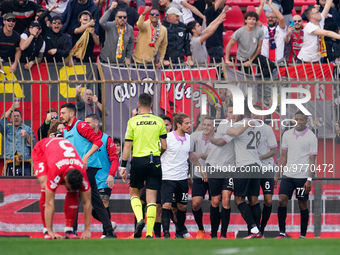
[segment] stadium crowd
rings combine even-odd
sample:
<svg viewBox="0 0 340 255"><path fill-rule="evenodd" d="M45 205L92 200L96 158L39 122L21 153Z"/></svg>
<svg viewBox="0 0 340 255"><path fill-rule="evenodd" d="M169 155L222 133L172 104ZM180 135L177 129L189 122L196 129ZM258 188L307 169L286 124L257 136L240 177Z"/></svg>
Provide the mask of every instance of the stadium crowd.
<svg viewBox="0 0 340 255"><path fill-rule="evenodd" d="M257 120L262 118L251 113L246 106L244 116L233 115L233 107L227 99L228 91L220 89L223 105L211 105L210 116L202 116L190 136L190 118L182 113L175 114L172 119L167 116L157 117L150 113L152 98L147 94L140 94L136 116L129 120L124 145L118 137L113 139L98 129L103 113L110 114L102 105L90 89L83 91L81 85L77 85L76 104L67 103L56 109L52 108L47 111L45 120L37 132L38 144L31 128L21 122L20 103L16 102L4 113L0 122L0 132L5 135L6 151L6 174L13 176L31 175L31 159L42 188L40 202L45 238L60 238L52 229L54 193L59 184L64 183L69 191L65 208L66 221L65 238L77 238L75 219L77 214L78 195L73 195L79 188L86 213L86 230L81 238L89 238L89 213L103 224L103 239L116 237L108 205L116 172L126 181L129 154L132 150L130 186L131 206L136 217L134 238L140 238L145 225L142 201L146 204L147 237L161 237L161 224L165 238L170 237L169 230L170 218L176 225L176 238L192 238L185 225L189 185L192 180L193 214L198 227L197 238L203 238L204 232L201 204L208 190L211 197L210 216L211 238L216 238L221 221L221 237L225 239L230 219L230 197L234 194L234 201L248 228L248 238L262 238L272 210L272 198L279 174L262 177L258 175L215 175L203 170L223 166L235 167L237 171L244 168L252 168L257 173L261 172L261 167L275 167L273 157L277 155L277 142L271 128L267 125L262 128ZM224 26L232 9L222 0L195 1L193 5L184 0L159 1L165 15L161 23L160 6L146 7L138 14L128 0L113 2L82 0L35 2L27 0L9 0L0 2L3 27L0 32L0 56L5 62L8 58L14 72L20 60L28 70L45 56L47 60L59 62L80 59L87 61L92 58L95 45L100 45L99 57L102 62L131 64L133 60L138 64L153 63L157 68L175 63L188 63L221 62L224 56L229 67L235 64L230 60L232 45L238 43L235 62L243 63L246 71L250 71L250 64L260 62L266 77L276 66L275 62L303 62L335 61L340 56L338 27L339 13L333 0L320 0L318 6L311 5L302 12L308 21L304 26L301 15L292 15L294 1L262 0L256 11L246 11L243 18L244 26L237 28L226 45L223 38ZM282 138L281 152L276 163L279 168L285 166L289 169L298 164L307 165L306 169L297 173L286 171L280 185L278 214L280 238L286 237L285 228L287 213L287 204L295 189L301 214L301 239L306 237L309 214L307 204L317 152L317 137L307 126L307 115L298 111L295 115L296 127L286 130ZM73 157L73 161L55 157L57 167L44 160L49 151L44 152L42 146L48 147L49 143L55 143L66 158ZM235 127L228 124L215 127L214 117L244 124ZM261 186L265 200L262 210L258 201ZM266 20L260 21L262 10L266 10ZM74 175L66 173L71 169L78 169ZM141 199L141 191L145 184L145 197ZM83 163L72 164L80 157ZM13 125L4 121L11 117ZM93 208L89 208L89 192ZM337 124L337 139L340 132Z"/></svg>

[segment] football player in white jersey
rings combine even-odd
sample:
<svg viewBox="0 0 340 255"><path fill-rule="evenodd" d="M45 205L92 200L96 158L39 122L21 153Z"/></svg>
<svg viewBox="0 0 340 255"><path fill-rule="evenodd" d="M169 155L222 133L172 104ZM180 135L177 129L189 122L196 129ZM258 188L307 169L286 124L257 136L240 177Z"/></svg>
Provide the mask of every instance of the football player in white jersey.
<svg viewBox="0 0 340 255"><path fill-rule="evenodd" d="M214 122L214 118L210 116L206 116L203 122L203 130L194 132L190 136L190 156L189 158L192 164L194 160L198 160L201 166L205 166L205 161L209 153L214 146L211 144L210 139L214 137L215 133ZM196 236L196 239L203 239L205 232L203 224L203 212L201 208L201 205L205 195L209 189L208 180L202 176L200 170L199 172L197 167L193 167L191 176L193 177L192 192L192 212L194 216L197 225L199 229Z"/></svg>
<svg viewBox="0 0 340 255"><path fill-rule="evenodd" d="M261 160L262 166L261 164L263 176L260 181L260 184L263 192L264 198L264 202L260 226L260 231L263 236L265 227L270 217L272 209L272 199L274 187L274 174L275 176L274 167L274 161L273 157L277 154L277 141L272 127L264 123L261 128L262 134L259 145L258 150L259 159ZM262 117L258 115L252 114L252 118L262 120ZM253 105L255 109L259 110L263 110L260 105Z"/></svg>
<svg viewBox="0 0 340 255"><path fill-rule="evenodd" d="M278 169L281 169L276 174L274 180L274 184L276 187L280 172L283 172L279 190L279 203L278 212L279 230L280 232L278 238L286 238L286 228L287 206L288 200L291 199L294 190L299 204L301 220L300 238L305 238L309 219L309 212L307 203L309 198L309 193L311 189L311 184L315 169L316 156L318 151L317 139L315 135L307 126L307 116L301 111L297 111L294 118L297 124L294 128L287 131L283 134L281 148L281 153L278 164Z"/></svg>
<svg viewBox="0 0 340 255"><path fill-rule="evenodd" d="M246 222L250 233L245 239L254 238L260 238L261 236L259 229L261 214L261 208L258 202L258 198L260 185L261 167L260 168L261 162L258 156L258 149L260 141L262 135L260 125L257 121L252 121L251 114L247 104L247 98L244 104L244 118L233 125L239 125L246 128L242 130L238 128L232 127L227 130L228 135L226 139L228 141L234 141L235 146L236 164L236 172L234 180L234 195L235 197L234 201L238 208L243 218ZM245 201L245 200L246 195L248 199L249 207Z"/></svg>
<svg viewBox="0 0 340 255"><path fill-rule="evenodd" d="M228 173L222 173L222 175L215 174L211 174L208 179L211 198L210 214L211 228L211 238L216 238L220 223L222 221L220 238L226 238L228 225L230 220L230 201L233 190L233 178L230 177ZM231 103L227 108L227 119L219 124L214 138L210 139L211 143L215 145L209 154L206 160L206 166L217 170L226 167L230 167L235 166L235 157L234 142L227 143L225 139L227 129L231 126L231 122L234 123L238 121L239 116L233 114L233 106ZM219 206L222 199L222 208L220 213Z"/></svg>

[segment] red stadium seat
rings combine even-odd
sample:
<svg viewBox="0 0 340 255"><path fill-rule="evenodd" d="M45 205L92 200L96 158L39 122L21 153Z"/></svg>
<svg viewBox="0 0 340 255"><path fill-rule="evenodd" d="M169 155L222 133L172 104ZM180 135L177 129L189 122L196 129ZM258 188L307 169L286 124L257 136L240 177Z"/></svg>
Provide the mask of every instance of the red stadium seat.
<svg viewBox="0 0 340 255"><path fill-rule="evenodd" d="M293 7L292 12L292 16L295 16L297 14L295 9Z"/></svg>
<svg viewBox="0 0 340 255"><path fill-rule="evenodd" d="M264 10L262 10L260 15L259 20L263 25L267 25L267 20ZM255 13L257 9L258 8L252 5L248 6L247 7L246 12L251 11L255 11Z"/></svg>
<svg viewBox="0 0 340 255"><path fill-rule="evenodd" d="M230 40L233 33L234 32L229 30L225 32L224 31L223 36L224 53L225 55L225 49L229 41ZM230 54L230 58L232 57L236 57L236 56L238 45L237 41L231 48Z"/></svg>
<svg viewBox="0 0 340 255"><path fill-rule="evenodd" d="M145 6L139 6L137 10L138 13L141 14L144 12L145 8ZM144 21L145 19L145 21L149 19L149 13L150 12L146 13L145 17Z"/></svg>
<svg viewBox="0 0 340 255"><path fill-rule="evenodd" d="M298 6L309 5L315 5L316 3L316 1L314 0L294 0L294 6Z"/></svg>
<svg viewBox="0 0 340 255"><path fill-rule="evenodd" d="M239 6L232 6L230 10L229 10L227 14L227 18L223 23L223 28L226 30L236 30L244 25L244 22L243 15Z"/></svg>
<svg viewBox="0 0 340 255"><path fill-rule="evenodd" d="M246 7L250 5L252 5L256 6L260 5L261 0L227 0L226 3L226 4L231 5L236 5L240 7Z"/></svg>

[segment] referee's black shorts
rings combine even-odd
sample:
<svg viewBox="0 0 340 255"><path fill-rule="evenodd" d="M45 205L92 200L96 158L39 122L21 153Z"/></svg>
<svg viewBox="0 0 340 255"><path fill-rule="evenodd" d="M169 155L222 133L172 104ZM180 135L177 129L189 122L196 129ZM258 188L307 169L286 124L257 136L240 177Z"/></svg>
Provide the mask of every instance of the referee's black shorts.
<svg viewBox="0 0 340 255"><path fill-rule="evenodd" d="M130 187L133 188L142 189L144 186L144 181L146 189L156 190L160 190L162 181L162 172L160 160L160 156L153 156L153 163L150 163L150 157L148 156L146 157L135 157L131 160L130 181Z"/></svg>

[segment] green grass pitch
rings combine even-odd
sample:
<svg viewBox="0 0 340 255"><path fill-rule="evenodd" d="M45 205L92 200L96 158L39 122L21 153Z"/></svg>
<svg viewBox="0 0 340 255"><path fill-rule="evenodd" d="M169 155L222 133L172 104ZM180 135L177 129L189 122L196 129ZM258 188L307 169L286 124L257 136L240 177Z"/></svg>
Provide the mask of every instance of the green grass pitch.
<svg viewBox="0 0 340 255"><path fill-rule="evenodd" d="M233 240L224 240L220 239L214 240L207 240L151 239L142 239L136 240L118 239L102 240L98 239L84 240L51 240L20 238L0 238L0 255L64 255L68 254L77 255L85 255L89 254L98 255L112 255L116 254L123 255L151 255L155 254L160 255L185 255L196 254L194 255L225 254L274 255L302 255L306 254L311 255L339 254L340 239L261 239L243 240L239 239Z"/></svg>

